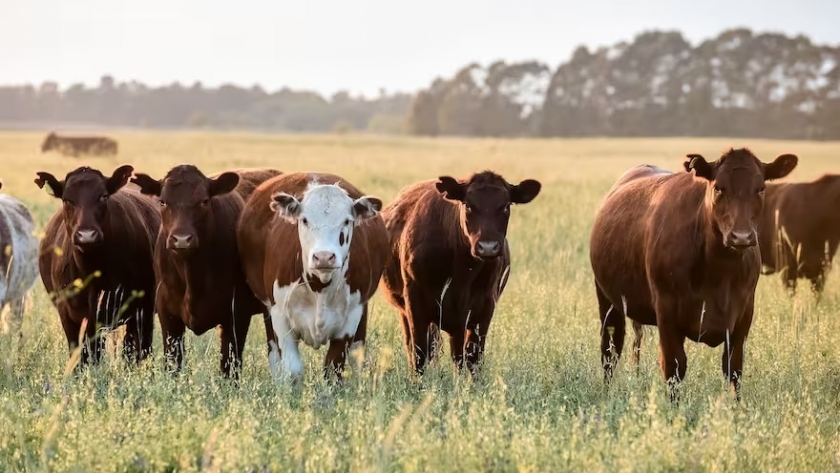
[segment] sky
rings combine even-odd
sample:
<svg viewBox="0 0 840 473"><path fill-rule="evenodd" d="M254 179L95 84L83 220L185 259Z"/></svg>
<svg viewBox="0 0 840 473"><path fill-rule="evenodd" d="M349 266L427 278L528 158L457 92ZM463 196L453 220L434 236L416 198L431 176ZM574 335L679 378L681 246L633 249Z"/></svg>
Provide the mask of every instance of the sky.
<svg viewBox="0 0 840 473"><path fill-rule="evenodd" d="M0 85L57 81L63 88L78 82L94 85L107 73L119 81L136 80L152 85L201 82L209 87L228 82L246 86L257 84L270 91L285 87L314 90L327 95L342 90L373 96L381 89L411 92L428 85L435 77L449 76L469 62L540 60L554 67L565 60L579 44L595 47L632 39L639 32L652 29L680 30L693 44L732 27L747 27L755 30L807 35L817 43L840 45L840 0L708 0L700 1L678 0L421 0L223 0L0 0Z"/></svg>

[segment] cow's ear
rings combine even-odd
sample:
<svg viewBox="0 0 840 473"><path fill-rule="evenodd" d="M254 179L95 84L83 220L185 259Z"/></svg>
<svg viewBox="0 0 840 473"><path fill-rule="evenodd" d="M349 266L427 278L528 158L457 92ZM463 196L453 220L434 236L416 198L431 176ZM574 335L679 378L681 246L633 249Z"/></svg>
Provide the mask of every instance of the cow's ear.
<svg viewBox="0 0 840 473"><path fill-rule="evenodd" d="M42 189L46 188L47 193L56 198L61 199L64 191L64 183L58 180L51 174L47 172L37 172L37 177L34 181L37 186Z"/></svg>
<svg viewBox="0 0 840 473"><path fill-rule="evenodd" d="M354 201L353 206L356 224L362 221L376 216L382 207L382 201L376 197L364 196Z"/></svg>
<svg viewBox="0 0 840 473"><path fill-rule="evenodd" d="M282 218L293 224L297 222L301 212L301 203L293 196L283 192L277 192L272 195L270 206L270 208Z"/></svg>
<svg viewBox="0 0 840 473"><path fill-rule="evenodd" d="M133 166L127 165L123 165L116 169L106 183L106 190L110 196L115 193L120 189L127 184L134 170Z"/></svg>
<svg viewBox="0 0 840 473"><path fill-rule="evenodd" d="M159 196L161 195L162 187L161 181L155 180L149 175L140 173L135 175L130 181L131 182L139 187L141 192L146 195Z"/></svg>
<svg viewBox="0 0 840 473"><path fill-rule="evenodd" d="M214 179L210 179L209 193L210 197L222 195L232 192L237 186L240 180L239 174L232 172L225 172Z"/></svg>
<svg viewBox="0 0 840 473"><path fill-rule="evenodd" d="M686 172L694 171L695 176L707 179L709 181L714 181L715 173L714 165L707 162L703 156L698 154L689 154L684 164Z"/></svg>
<svg viewBox="0 0 840 473"><path fill-rule="evenodd" d="M440 193L447 199L457 201L463 201L466 196L466 192L467 184L460 182L452 177L448 176L441 176L435 186L439 193Z"/></svg>
<svg viewBox="0 0 840 473"><path fill-rule="evenodd" d="M791 154L785 154L778 156L773 162L764 165L764 176L765 180L772 180L782 178L788 175L794 170L798 163L798 156Z"/></svg>
<svg viewBox="0 0 840 473"><path fill-rule="evenodd" d="M541 182L531 179L525 179L517 185L510 185L510 198L512 203L517 204L525 204L531 202L539 193L541 189Z"/></svg>

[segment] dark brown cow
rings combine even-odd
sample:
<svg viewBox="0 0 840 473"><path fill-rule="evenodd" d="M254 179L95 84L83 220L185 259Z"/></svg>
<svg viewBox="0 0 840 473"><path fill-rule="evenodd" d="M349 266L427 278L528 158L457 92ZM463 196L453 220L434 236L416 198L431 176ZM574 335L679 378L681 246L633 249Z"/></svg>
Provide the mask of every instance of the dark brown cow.
<svg viewBox="0 0 840 473"><path fill-rule="evenodd" d="M795 292L798 277L810 280L813 291L819 296L823 290L826 277L840 242L840 175L825 175L812 182L775 184L767 186L765 208L760 226L761 250L764 275L779 272L786 287Z"/></svg>
<svg viewBox="0 0 840 473"><path fill-rule="evenodd" d="M257 298L269 305L273 328L281 342L271 348L270 363L273 374L299 379L302 372L302 363L298 349L299 340L316 349L329 342L324 365L326 375L333 371L340 378L350 344L363 344L366 336L367 304L375 292L388 256L388 241L383 219L377 214L382 205L379 199L365 196L355 187L335 175L315 173L297 173L277 176L258 187L247 203L240 219L238 244L248 282Z"/></svg>
<svg viewBox="0 0 840 473"><path fill-rule="evenodd" d="M686 338L714 347L724 343L722 370L738 394L743 364L743 348L752 322L755 290L760 268L757 229L764 201L765 181L783 177L793 170L798 161L795 155L781 155L771 164L763 164L748 149L729 150L717 161L709 163L700 155L690 155L685 165L686 173L673 173L653 166L639 165L625 173L610 190L595 220L590 243L590 255L595 278L601 325L601 350L605 376L609 380L624 347L625 316L640 324L658 326L661 353L660 362L665 380L673 387L685 377L687 365L684 343Z"/></svg>
<svg viewBox="0 0 840 473"><path fill-rule="evenodd" d="M462 181L447 176L414 184L404 189L383 212L391 241L391 259L382 280L386 295L400 313L409 365L418 373L422 373L425 365L435 354L439 329L449 333L452 358L457 367L467 366L473 374L483 354L490 323L498 300L505 286L510 266L510 256L506 237L511 204L525 204L534 199L542 188L538 181L528 179L514 186L497 174L486 170Z"/></svg>
<svg viewBox="0 0 840 473"><path fill-rule="evenodd" d="M214 327L220 327L221 345L221 371L229 377L233 368L237 378L252 314L263 313L269 341L274 339L267 308L255 298L245 280L236 243L237 222L245 201L260 183L281 173L271 169L241 170L221 173L210 179L193 165L180 165L171 169L162 180L156 180L145 174L138 174L132 180L144 194L159 197L162 224L157 239L155 254L155 272L158 283L156 302L167 360L172 368L180 370L184 355L184 335L186 326L199 336Z"/></svg>
<svg viewBox="0 0 840 473"><path fill-rule="evenodd" d="M118 146L116 141L110 138L102 137L64 136L60 136L52 131L45 139L42 145L42 154L52 150L56 150L65 155L74 156L78 156L82 154L101 155L116 155L118 150Z"/></svg>
<svg viewBox="0 0 840 473"><path fill-rule="evenodd" d="M39 172L35 183L42 189L45 185L54 197L63 201L63 206L49 221L40 248L39 267L42 280L58 310L71 352L78 346L82 322L86 319L85 342L82 353L82 363L99 362L105 339L97 336L98 324L109 329L125 323L124 354L137 363L151 353L154 310L155 281L153 263L154 244L160 224L159 213L153 201L133 188L125 187L133 171L133 167L125 165L116 169L110 178L89 167L81 167L69 173L62 182L47 172Z"/></svg>

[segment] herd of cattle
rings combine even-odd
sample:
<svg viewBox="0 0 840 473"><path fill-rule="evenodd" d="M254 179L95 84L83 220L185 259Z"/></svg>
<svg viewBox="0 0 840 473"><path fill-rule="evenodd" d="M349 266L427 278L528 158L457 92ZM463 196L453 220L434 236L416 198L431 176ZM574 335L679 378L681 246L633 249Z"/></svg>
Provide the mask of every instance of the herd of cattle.
<svg viewBox="0 0 840 473"><path fill-rule="evenodd" d="M328 344L324 372L340 377L349 348L365 342L369 301L379 286L400 315L409 365L418 374L437 352L441 330L449 334L452 362L475 373L483 353L494 311L507 282L511 260L506 236L511 205L532 202L542 185L532 178L513 185L494 172L484 171L461 180L446 176L409 185L387 207L337 175L318 173L285 173L272 169L236 169L207 176L193 165L177 165L159 180L125 164L108 175L83 166L61 178L39 171L35 183L63 203L49 221L40 244L33 235L34 222L23 204L8 196L0 196L0 238L7 248L0 256L6 276L0 285L0 300L11 305L8 330L19 330L25 293L33 286L38 272L58 311L71 353L80 348L82 364L98 362L104 348L103 332L125 325L123 354L138 363L151 353L154 313L160 322L167 367L175 372L183 367L185 328L199 335L218 326L221 340L220 367L225 376L238 377L251 316L263 315L271 374L286 379L299 379L303 369L298 342L317 348ZM785 154L765 164L746 149L731 149L714 162L690 154L681 173L642 164L625 172L609 191L595 219L589 246L601 323L601 353L606 380L610 379L624 347L626 318L630 319L636 332L634 358L637 364L644 325L658 326L663 377L674 386L686 375L685 338L712 346L723 344L722 370L739 393L744 344L753 318L755 290L763 262L766 273L778 271L789 288L804 276L819 293L840 239L840 176L825 176L811 183L765 184L788 175L797 166L797 156ZM814 211L813 205L826 206L836 213Z"/></svg>

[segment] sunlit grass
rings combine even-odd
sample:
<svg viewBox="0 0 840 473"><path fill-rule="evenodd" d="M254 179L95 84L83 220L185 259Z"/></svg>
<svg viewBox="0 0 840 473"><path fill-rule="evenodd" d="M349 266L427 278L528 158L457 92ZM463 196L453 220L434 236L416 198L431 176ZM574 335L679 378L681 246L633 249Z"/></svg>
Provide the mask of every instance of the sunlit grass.
<svg viewBox="0 0 840 473"><path fill-rule="evenodd" d="M460 176L489 167L513 181L536 177L544 183L543 193L531 204L514 208L509 236L514 260L510 280L493 321L482 376L474 381L453 371L446 352L418 382L408 375L396 313L379 295L373 300L365 359L352 362L344 385L334 386L321 379L324 352L304 347L305 373L302 387L281 386L269 379L262 322L254 318L247 342L241 386L233 388L218 372L218 339L213 331L202 337L187 336L186 372L175 378L164 373L159 325L155 329L155 356L139 368L128 367L111 344L101 365L64 377L69 354L59 320L40 284L23 324L23 340L3 338L0 355L0 471L724 471L837 471L840 467L840 349L833 334L840 330L840 276L830 275L823 300L816 306L805 284L799 296L789 300L776 276L763 277L758 288L756 317L747 345L743 399L739 405L730 398L720 367L720 350L688 342L688 376L680 405L670 405L659 376L656 330L648 330L638 372L622 361L611 389L602 384L596 303L588 257L589 228L603 194L626 168L645 161L679 171L685 153L698 152L715 159L725 147L749 145L765 162L787 151L799 154L801 163L790 179L802 180L840 169L840 143L822 143L683 139L595 140L439 140L342 136L292 136L180 133L135 133L118 135L121 154L114 158L71 158L39 153L40 134L0 134L0 173L5 191L26 201L41 228L59 204L33 183L35 171L46 170L58 175L85 163L108 173L124 162L158 178L175 163L195 163L207 172L246 166L271 166L288 171L323 171L336 173L387 202L406 184L446 174Z"/></svg>

